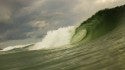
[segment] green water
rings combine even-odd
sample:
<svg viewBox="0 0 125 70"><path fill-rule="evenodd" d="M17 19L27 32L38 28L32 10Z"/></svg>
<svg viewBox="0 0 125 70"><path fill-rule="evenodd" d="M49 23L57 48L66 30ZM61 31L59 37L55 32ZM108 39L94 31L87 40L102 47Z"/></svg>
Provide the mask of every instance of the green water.
<svg viewBox="0 0 125 70"><path fill-rule="evenodd" d="M120 6L122 7L117 7L115 8L102 10L98 12L87 20L82 23L76 30L76 31L72 40L70 41L73 43L74 43L73 40L74 42L73 38L74 39L79 36L77 34L83 30L84 29L88 30L87 31L87 33L85 37L81 36L80 42L82 38L82 41L86 41L87 39L87 41L95 39L100 37L101 36L102 36L108 33L109 32L110 32L114 29L121 24L122 24L121 22L125 17L125 6ZM79 43L79 40L78 41ZM76 41L75 42L76 44Z"/></svg>
<svg viewBox="0 0 125 70"><path fill-rule="evenodd" d="M124 20L125 18L123 13L121 10L116 10L116 12L120 12L121 11L121 13L114 13L117 14L122 14L123 17L121 18L117 18L115 17L118 17L113 14L111 13L107 15L113 16L114 15L114 18L111 19L116 19L116 20L104 21L109 23L100 25L96 25L93 23L92 22L90 27L88 27L89 24L87 24L83 23L78 29L78 31L76 29L76 33L83 29L85 28L88 30L88 34L90 31L90 34L85 36L84 39L78 40L80 41L71 45L74 47L69 48L53 50L44 50L28 51L24 51L26 50L19 52L2 54L1 52L0 59L0 70L125 70L125 25ZM117 23L110 23L108 22L114 22L112 21L117 21ZM123 10L125 8L119 7ZM84 43L85 38L87 42L85 42ZM102 19L102 17L99 18ZM107 12L109 12L108 10ZM120 15L119 17L121 17ZM93 22L95 22L94 20ZM87 26L88 28L86 28ZM76 37L75 35L74 37ZM80 37L82 38L84 37ZM114 9L113 10L114 12ZM119 19L119 22L118 20ZM103 25L105 26L102 26ZM101 26L103 27L100 27ZM97 28L98 27L100 28ZM90 29L91 28L93 29Z"/></svg>

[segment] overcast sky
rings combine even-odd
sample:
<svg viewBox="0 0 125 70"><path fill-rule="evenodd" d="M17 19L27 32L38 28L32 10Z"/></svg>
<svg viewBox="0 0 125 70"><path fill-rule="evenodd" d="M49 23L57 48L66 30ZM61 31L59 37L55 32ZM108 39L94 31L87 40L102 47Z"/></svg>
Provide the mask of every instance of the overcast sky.
<svg viewBox="0 0 125 70"><path fill-rule="evenodd" d="M58 29L56 28L62 27L74 25L79 24L86 19L93 15L93 14L101 9L114 7L116 6L125 4L125 0L0 0L0 43L13 40L23 40L30 39L34 40L35 39L42 38L46 33L49 30Z"/></svg>

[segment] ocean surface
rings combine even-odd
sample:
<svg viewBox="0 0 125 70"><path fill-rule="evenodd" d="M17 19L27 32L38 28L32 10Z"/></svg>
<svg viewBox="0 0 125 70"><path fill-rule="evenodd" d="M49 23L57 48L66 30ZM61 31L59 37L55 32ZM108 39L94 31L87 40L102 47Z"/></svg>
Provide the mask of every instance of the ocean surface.
<svg viewBox="0 0 125 70"><path fill-rule="evenodd" d="M82 23L78 26L72 26L60 28L57 30L49 31L45 37L42 41L34 44L30 44L14 46L10 46L0 50L0 70L125 70L125 4L124 6L114 7L116 8L102 10L98 12L94 15Z"/></svg>

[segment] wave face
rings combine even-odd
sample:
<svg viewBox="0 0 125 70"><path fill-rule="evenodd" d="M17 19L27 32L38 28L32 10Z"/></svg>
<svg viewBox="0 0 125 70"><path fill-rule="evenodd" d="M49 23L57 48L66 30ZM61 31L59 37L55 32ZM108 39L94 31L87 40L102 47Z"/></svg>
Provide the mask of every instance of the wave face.
<svg viewBox="0 0 125 70"><path fill-rule="evenodd" d="M86 37L82 37L81 35L82 40L81 38L80 41L86 41L95 39L100 37L101 36L105 35L106 34L114 29L122 23L120 22L123 18L125 13L125 7L123 6L121 7L117 7L112 9L108 9L102 10L98 12L90 18L82 23L76 30L75 34L72 40L71 40L73 44L74 43L76 43L76 41L74 42L74 40L73 39L77 37L77 34L83 30L84 29L88 30L87 31L87 33ZM78 41L79 43L79 40Z"/></svg>
<svg viewBox="0 0 125 70"><path fill-rule="evenodd" d="M0 52L0 70L125 70L125 6L121 6L115 8L102 10L98 12L90 18L84 22L78 27L76 29L73 25L73 27L61 28L57 30L48 32L44 39L40 42L32 45L28 45L27 47L28 49L31 49L31 51L27 51L27 50L19 52ZM48 49L53 47L54 48L60 48L60 49L55 50L51 49ZM63 47L67 46L71 48L61 48L62 45ZM49 50L38 50L36 49L41 49L44 48ZM71 47L66 44L70 44L73 46ZM24 49L26 48L26 47L21 48Z"/></svg>

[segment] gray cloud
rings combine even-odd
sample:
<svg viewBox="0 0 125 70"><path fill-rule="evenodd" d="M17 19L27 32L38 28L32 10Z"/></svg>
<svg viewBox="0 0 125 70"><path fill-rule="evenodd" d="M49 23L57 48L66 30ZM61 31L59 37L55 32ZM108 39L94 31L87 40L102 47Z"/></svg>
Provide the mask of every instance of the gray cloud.
<svg viewBox="0 0 125 70"><path fill-rule="evenodd" d="M99 10L101 9L108 8L120 5L125 4L125 1L123 0L0 0L0 42L11 40L27 39L32 38L40 38L44 36L48 30L51 30L56 29L60 27L72 25L77 24L81 22L89 17Z"/></svg>

